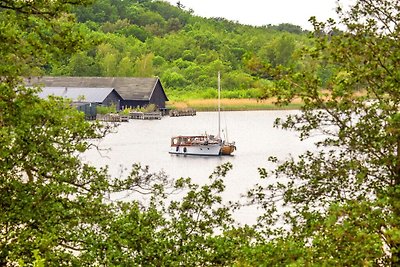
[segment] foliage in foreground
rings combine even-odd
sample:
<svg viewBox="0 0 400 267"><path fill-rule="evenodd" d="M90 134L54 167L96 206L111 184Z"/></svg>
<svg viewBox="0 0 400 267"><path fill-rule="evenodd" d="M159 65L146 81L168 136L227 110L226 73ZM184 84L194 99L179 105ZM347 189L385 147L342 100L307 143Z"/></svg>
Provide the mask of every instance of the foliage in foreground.
<svg viewBox="0 0 400 267"><path fill-rule="evenodd" d="M302 112L277 122L277 126L298 131L302 139L314 137L319 148L304 154L300 158L282 162L275 158L270 159L278 165L273 172L261 168L259 173L270 182L254 189L249 195L252 201L270 209L260 221L261 228L265 230L265 223L278 218L291 228L289 243L293 240L304 244L309 255L306 262L318 265L361 266L372 265L397 266L400 262L400 193L400 89L399 73L400 52L399 1L357 1L348 14L338 9L345 31L336 27L335 22L319 23L314 20L316 47L303 53L303 60L316 66L319 61L334 67L334 74L329 81L330 90L321 91L322 82L316 74L317 68L308 68L301 71L287 70L281 72L280 87L273 94L277 96L280 104L285 105L298 96L304 103ZM288 211L280 216L273 211L277 203Z"/></svg>
<svg viewBox="0 0 400 267"><path fill-rule="evenodd" d="M149 169L134 165L128 176L123 179L111 178L106 167L98 169L83 162L78 155L91 147L90 140L103 137L110 129L104 125L85 121L82 114L70 107L70 103L61 98L39 99L36 88L24 88L20 76L33 74L38 69L45 67L48 61L86 45L83 37L67 13L69 6L61 1L42 2L2 1L0 12L0 35L4 41L0 51L2 59L0 80L0 265L72 266L115 265L129 266L146 265L231 265L235 256L235 252L242 243L237 236L229 233L233 230L229 207L224 206L220 194L224 189L222 178L231 167L229 164L222 166L210 177L210 181L201 187L191 183L190 178L172 181L163 175L147 173ZM134 199L138 195L149 195L146 204L133 200L129 202L115 201L108 197L119 192L131 193ZM170 201L168 190L181 190L180 198Z"/></svg>
<svg viewBox="0 0 400 267"><path fill-rule="evenodd" d="M47 266L94 265L120 265L125 266L148 265L160 266L181 265L231 265L236 257L236 252L243 243L242 236L236 236L232 232L236 231L232 226L231 209L223 204L221 194L225 187L222 179L232 165L226 164L218 168L207 183L202 186L195 185L188 179L171 180L163 175L148 173L148 169L135 165L128 176L122 179L110 177L106 168L97 169L82 162L77 152L82 152L90 147L89 139L101 137L108 130L95 123L85 121L81 113L69 107L69 103L59 99L40 100L31 89L8 87L4 82L0 88L3 93L15 94L13 98L0 102L3 107L1 117L0 191L1 215L0 222L0 265L30 263L40 260ZM130 194L133 200L128 202L112 200L112 194L121 192ZM134 200L140 195L149 195L146 204ZM172 199L168 198L172 192L180 192L180 196Z"/></svg>
<svg viewBox="0 0 400 267"><path fill-rule="evenodd" d="M193 184L189 179L171 180L161 174L148 174L148 169L135 165L128 176L123 179L110 177L106 168L97 169L80 161L79 154L90 147L89 139L100 138L109 130L98 124L89 123L64 100L55 98L45 101L38 98L34 89L27 89L20 85L19 77L42 68L56 55L71 53L71 48L86 45L70 17L65 13L69 7L60 1L52 1L45 5L40 2L2 1L0 35L5 42L0 51L3 62L1 66L0 107L0 265L34 264L50 266L92 265L223 266L283 266L361 266L370 265L395 266L399 264L400 179L399 50L399 1L369 0L357 2L348 15L343 14L341 21L347 27L346 31L336 29L334 23L315 23L317 46L305 53L303 58L311 68L284 70L278 91L272 91L283 105L298 96L305 102L301 112L276 123L284 128L298 130L303 138L319 135L319 149L306 153L299 158L283 162L270 158L278 165L274 171L260 169L261 176L267 179L248 194L250 201L265 210L256 228L236 227L231 216L232 208L222 202L223 178L232 165L227 164L218 168L207 183L201 186ZM324 83L316 74L322 61L334 71L328 92L319 90ZM120 192L128 192L133 196L148 195L147 203L114 201L108 197ZM177 190L181 192L180 199L167 198Z"/></svg>

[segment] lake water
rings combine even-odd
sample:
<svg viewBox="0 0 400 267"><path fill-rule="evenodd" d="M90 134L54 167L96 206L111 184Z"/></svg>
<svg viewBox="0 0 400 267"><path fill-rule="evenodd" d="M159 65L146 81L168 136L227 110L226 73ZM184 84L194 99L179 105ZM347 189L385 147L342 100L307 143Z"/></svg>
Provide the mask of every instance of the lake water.
<svg viewBox="0 0 400 267"><path fill-rule="evenodd" d="M225 180L226 190L223 197L226 201L231 200L235 201L253 185L260 181L257 168L263 167L268 169L274 167L267 162L268 156L275 156L281 159L286 159L290 156L295 156L311 148L313 144L311 141L301 142L295 132L278 129L273 127L274 120L278 117L285 118L287 115L298 111L236 111L234 112L221 112L221 129L227 129L229 140L236 142L237 149L232 156L213 157L172 155L168 153L171 137L175 135L195 135L205 133L216 134L218 130L218 112L200 112L194 117L164 117L160 120L131 120L118 126L116 133L110 134L96 144L101 148L110 150L100 152L94 149L84 153L84 159L97 166L108 165L112 175L119 175L121 168L129 168L135 163L139 163L143 166L148 165L151 172L163 171L172 178L191 177L194 182L201 184L207 182L209 176L218 165L228 162L233 163L233 168L228 174ZM235 217L240 223L254 223L258 212L253 209L249 208L239 212Z"/></svg>

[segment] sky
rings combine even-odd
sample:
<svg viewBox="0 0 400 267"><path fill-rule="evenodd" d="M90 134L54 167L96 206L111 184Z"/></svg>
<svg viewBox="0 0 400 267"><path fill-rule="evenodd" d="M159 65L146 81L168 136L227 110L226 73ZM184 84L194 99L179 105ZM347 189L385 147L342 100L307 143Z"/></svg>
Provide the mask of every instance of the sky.
<svg viewBox="0 0 400 267"><path fill-rule="evenodd" d="M325 21L329 18L337 19L335 11L336 4L336 0L165 0L175 6L178 1L185 6L186 11L190 8L194 10L194 14L203 17L221 17L244 24L258 26L269 25L267 24L277 25L281 23L289 23L300 26L304 29L312 30L311 23L307 21L311 16L315 16L318 21ZM345 3L350 0L344 0Z"/></svg>

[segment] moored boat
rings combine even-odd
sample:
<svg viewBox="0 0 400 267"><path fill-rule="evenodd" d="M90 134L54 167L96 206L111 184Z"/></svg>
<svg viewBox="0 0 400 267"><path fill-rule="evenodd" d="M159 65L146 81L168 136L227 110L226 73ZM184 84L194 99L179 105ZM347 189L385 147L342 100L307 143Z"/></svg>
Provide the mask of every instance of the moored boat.
<svg viewBox="0 0 400 267"><path fill-rule="evenodd" d="M217 156L221 154L221 150L224 143L219 139L211 135L195 135L193 136L176 136L171 138L171 144L169 153L173 154L192 155Z"/></svg>
<svg viewBox="0 0 400 267"><path fill-rule="evenodd" d="M226 155L231 155L236 149L235 142L229 142L226 135L225 141L221 138L220 115L220 74L218 71L218 135L216 136L204 134L205 135L175 136L171 138L170 154L197 155L211 156Z"/></svg>

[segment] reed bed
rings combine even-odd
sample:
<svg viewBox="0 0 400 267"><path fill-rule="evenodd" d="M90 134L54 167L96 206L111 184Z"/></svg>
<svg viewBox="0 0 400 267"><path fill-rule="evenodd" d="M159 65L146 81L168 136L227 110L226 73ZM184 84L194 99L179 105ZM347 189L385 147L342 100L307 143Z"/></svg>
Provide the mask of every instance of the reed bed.
<svg viewBox="0 0 400 267"><path fill-rule="evenodd" d="M221 99L221 110L228 111L234 111L257 110L265 110L288 109L297 109L301 107L300 101L296 101L288 106L284 107L280 107L275 105L273 99L259 100L261 99ZM218 99L191 99L193 100L173 101L169 101L168 107L174 109L181 109L190 108L194 109L198 111L218 111Z"/></svg>

